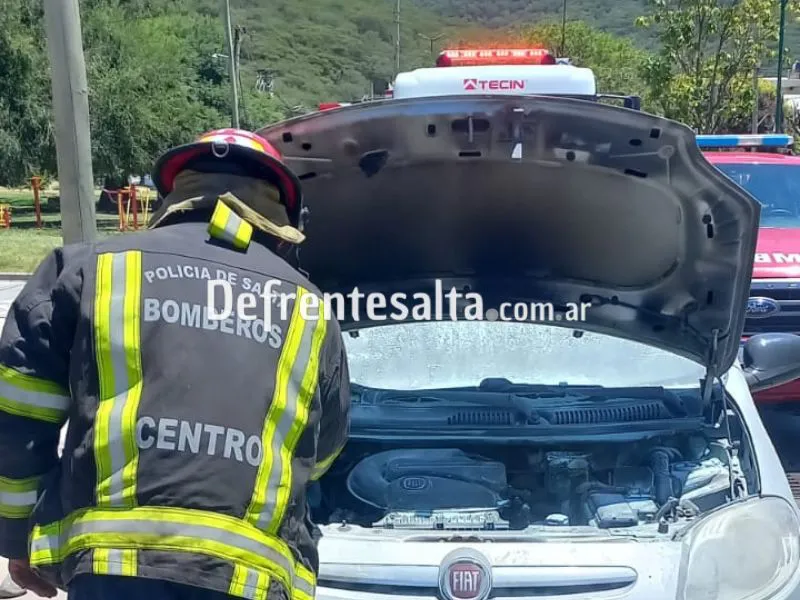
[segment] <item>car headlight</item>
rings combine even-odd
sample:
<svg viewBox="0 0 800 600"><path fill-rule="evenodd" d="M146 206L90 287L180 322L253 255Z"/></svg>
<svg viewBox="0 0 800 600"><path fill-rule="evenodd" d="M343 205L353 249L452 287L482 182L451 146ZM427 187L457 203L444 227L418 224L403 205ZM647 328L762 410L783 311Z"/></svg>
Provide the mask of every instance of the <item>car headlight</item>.
<svg viewBox="0 0 800 600"><path fill-rule="evenodd" d="M735 504L709 515L690 528L682 539L684 550L679 583L679 600L782 600L797 585L800 562L800 523L795 508L782 498L766 497Z"/></svg>

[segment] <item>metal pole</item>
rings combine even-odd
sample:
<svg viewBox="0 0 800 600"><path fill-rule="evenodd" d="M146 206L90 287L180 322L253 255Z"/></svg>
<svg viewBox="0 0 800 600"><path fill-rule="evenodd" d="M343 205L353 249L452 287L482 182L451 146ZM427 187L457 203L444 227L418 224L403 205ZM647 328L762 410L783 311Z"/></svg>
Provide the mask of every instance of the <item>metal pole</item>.
<svg viewBox="0 0 800 600"><path fill-rule="evenodd" d="M235 54L232 35L230 4L230 0L222 0L222 13L224 24L225 39L227 50L227 54L229 65L229 73L231 89L231 96L232 126L237 129L240 123L239 114L238 74L236 68Z"/></svg>
<svg viewBox="0 0 800 600"><path fill-rule="evenodd" d="M565 57L566 34L567 8L567 0L563 0L562 10L561 43L559 51L559 57Z"/></svg>
<svg viewBox="0 0 800 600"><path fill-rule="evenodd" d="M751 132L754 134L758 134L760 101L759 86L759 66L757 65L753 71L753 91L754 95L753 108Z"/></svg>
<svg viewBox="0 0 800 600"><path fill-rule="evenodd" d="M44 7L47 43L51 66L53 106L61 212L63 244L95 241L96 235L94 185L92 168L91 145L87 78L82 43L82 38L78 0L45 0Z"/></svg>
<svg viewBox="0 0 800 600"><path fill-rule="evenodd" d="M432 57L434 54L434 43L443 37L444 37L444 33L440 33L432 37L426 35L418 32L418 36L428 41L430 45L430 53Z"/></svg>
<svg viewBox="0 0 800 600"><path fill-rule="evenodd" d="M788 0L780 0L780 12L778 60L778 66L776 90L776 101L775 124L775 129L777 133L783 133L783 105L782 82L782 76L784 56L785 17Z"/></svg>
<svg viewBox="0 0 800 600"><path fill-rule="evenodd" d="M401 0L397 0L396 4L395 17L396 30L395 51L395 60L396 74L400 73L400 14Z"/></svg>

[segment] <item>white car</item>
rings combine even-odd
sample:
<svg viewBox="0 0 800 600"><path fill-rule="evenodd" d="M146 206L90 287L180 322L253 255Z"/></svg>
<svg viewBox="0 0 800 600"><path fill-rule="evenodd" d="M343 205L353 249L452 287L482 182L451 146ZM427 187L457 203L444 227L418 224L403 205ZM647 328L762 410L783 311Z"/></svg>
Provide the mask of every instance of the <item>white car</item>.
<svg viewBox="0 0 800 600"><path fill-rule="evenodd" d="M800 376L800 337L777 334L752 337L739 353L759 216L758 203L703 159L690 129L665 119L588 100L516 96L458 96L366 103L297 118L262 130L302 177L309 212L308 237L298 255L299 265L325 292L361 291L359 319L350 308L341 315L348 349L353 398L350 441L328 474L308 492L311 514L321 533L318 600L479 600L494 599L769 600L800 599L800 514L778 459L753 404L750 392ZM466 301L437 323L394 319L390 305L383 321L367 321L368 293L435 295L436 283L481 297L486 317L499 315L502 303L550 303L556 310L549 323L466 320ZM590 301L585 322L571 322L560 308Z"/></svg>

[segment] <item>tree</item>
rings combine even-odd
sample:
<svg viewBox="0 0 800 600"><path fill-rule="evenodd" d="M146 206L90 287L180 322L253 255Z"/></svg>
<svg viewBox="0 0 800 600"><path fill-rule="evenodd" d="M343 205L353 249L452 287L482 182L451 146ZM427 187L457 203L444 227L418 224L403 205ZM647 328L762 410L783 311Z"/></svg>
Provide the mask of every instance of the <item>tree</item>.
<svg viewBox="0 0 800 600"><path fill-rule="evenodd" d="M779 2L772 0L649 0L649 13L637 20L637 25L655 30L661 48L645 62L642 72L649 94L657 110L669 118L681 121L701 132L707 133L748 130L756 91L752 82L754 70L771 54L770 46L777 40ZM789 10L796 10L795 0L791 0Z"/></svg>
<svg viewBox="0 0 800 600"><path fill-rule="evenodd" d="M642 95L646 89L641 74L641 70L648 56L646 52L638 48L628 39L598 30L583 22L568 22L564 32L565 47L563 53L573 64L591 68L595 73L599 91L609 93L618 93ZM547 23L522 29L523 40L527 43L545 47L554 52L560 49L562 34L561 24Z"/></svg>
<svg viewBox="0 0 800 600"><path fill-rule="evenodd" d="M55 169L55 153L50 104L50 85L47 58L44 46L41 5L31 0L6 0L0 9L0 105L0 185L22 186L31 175L40 175Z"/></svg>

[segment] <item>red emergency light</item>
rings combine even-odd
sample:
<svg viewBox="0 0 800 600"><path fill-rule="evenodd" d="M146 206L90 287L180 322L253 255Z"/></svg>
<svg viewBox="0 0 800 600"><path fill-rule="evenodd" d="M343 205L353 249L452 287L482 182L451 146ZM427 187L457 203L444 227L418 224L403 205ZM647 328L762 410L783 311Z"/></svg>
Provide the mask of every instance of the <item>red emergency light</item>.
<svg viewBox="0 0 800 600"><path fill-rule="evenodd" d="M548 50L541 48L529 48L527 49L464 49L444 50L437 58L436 67L444 67L498 65L556 65L556 59Z"/></svg>
<svg viewBox="0 0 800 600"><path fill-rule="evenodd" d="M320 111L331 110L351 105L351 103L335 102L324 102L318 104L318 110Z"/></svg>

